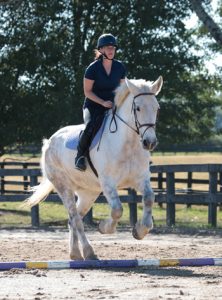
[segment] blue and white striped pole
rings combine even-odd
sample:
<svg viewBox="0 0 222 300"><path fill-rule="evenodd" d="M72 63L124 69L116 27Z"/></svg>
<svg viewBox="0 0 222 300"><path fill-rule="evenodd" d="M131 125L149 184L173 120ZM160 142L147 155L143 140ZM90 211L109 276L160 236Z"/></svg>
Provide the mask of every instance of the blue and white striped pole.
<svg viewBox="0 0 222 300"><path fill-rule="evenodd" d="M33 261L11 262L0 262L0 270L9 270L14 268L23 269L98 269L121 268L136 268L143 267L141 268L158 267L182 267L213 266L222 266L222 258L183 258L179 259L146 259L142 260L138 259L128 260L100 260L70 261Z"/></svg>

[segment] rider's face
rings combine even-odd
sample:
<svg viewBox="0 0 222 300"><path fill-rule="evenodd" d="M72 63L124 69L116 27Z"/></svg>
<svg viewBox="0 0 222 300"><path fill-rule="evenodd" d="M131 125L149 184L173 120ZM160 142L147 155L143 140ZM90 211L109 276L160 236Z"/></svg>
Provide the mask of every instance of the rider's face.
<svg viewBox="0 0 222 300"><path fill-rule="evenodd" d="M111 46L105 46L100 49L101 53L102 53L104 54L104 52L109 59L113 59L115 54L116 48L117 47L113 46L109 45Z"/></svg>

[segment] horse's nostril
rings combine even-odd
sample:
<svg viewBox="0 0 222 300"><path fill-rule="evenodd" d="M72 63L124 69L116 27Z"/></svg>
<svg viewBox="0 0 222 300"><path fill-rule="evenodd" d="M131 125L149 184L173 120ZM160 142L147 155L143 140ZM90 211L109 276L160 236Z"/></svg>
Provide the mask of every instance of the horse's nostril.
<svg viewBox="0 0 222 300"><path fill-rule="evenodd" d="M145 147L149 145L148 144L146 140L143 140L143 144Z"/></svg>

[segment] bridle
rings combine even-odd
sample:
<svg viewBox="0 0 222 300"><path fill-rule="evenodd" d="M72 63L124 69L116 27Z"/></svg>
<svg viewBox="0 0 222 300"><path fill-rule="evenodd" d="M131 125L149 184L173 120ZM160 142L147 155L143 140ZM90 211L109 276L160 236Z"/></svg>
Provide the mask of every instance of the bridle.
<svg viewBox="0 0 222 300"><path fill-rule="evenodd" d="M142 135L141 134L141 139L143 139L143 137L146 131L150 128L155 128L156 124L154 123L146 123L140 124L139 120L138 119L136 106L135 101L136 98L140 96L147 95L155 95L154 93L148 92L143 92L145 93L140 93L134 96L132 104L132 106L131 113L132 111L134 115L135 125L136 129L134 128L123 119L116 113L116 105L114 108L112 112L112 117L109 128L111 133L113 133L117 131L117 123L115 117L115 116L119 119L130 128L139 135L140 134L139 132L140 128L145 127L146 127ZM111 129L111 125L114 120L115 126L115 130L113 130Z"/></svg>
<svg viewBox="0 0 222 300"><path fill-rule="evenodd" d="M142 135L141 134L141 139L143 139L143 137L146 131L150 128L155 128L156 124L154 123L146 123L140 124L140 122L138 120L136 107L135 100L137 97L145 95L155 95L154 93L148 92L143 92L145 93L140 93L135 96L134 96L132 104L132 110L130 111L133 111L134 115L136 130L137 134L139 134L139 129L143 127L146 127Z"/></svg>

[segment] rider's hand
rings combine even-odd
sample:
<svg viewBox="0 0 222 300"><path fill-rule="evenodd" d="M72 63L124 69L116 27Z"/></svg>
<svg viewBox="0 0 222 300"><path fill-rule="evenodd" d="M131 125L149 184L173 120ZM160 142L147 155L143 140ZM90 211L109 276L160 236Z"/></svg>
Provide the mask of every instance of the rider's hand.
<svg viewBox="0 0 222 300"><path fill-rule="evenodd" d="M110 101L104 101L103 103L103 107L108 108L112 108L113 107L113 103Z"/></svg>

